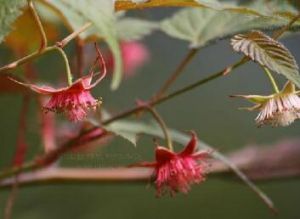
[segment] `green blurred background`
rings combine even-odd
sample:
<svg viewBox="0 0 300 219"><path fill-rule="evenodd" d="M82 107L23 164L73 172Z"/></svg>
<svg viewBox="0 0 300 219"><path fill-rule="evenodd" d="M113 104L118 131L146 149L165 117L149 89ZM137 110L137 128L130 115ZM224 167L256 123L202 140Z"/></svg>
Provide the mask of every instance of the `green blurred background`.
<svg viewBox="0 0 300 219"><path fill-rule="evenodd" d="M12 218L21 219L64 219L133 218L194 218L213 219L217 218L240 219L265 219L270 218L295 219L300 218L300 211L298 207L300 200L300 179L287 179L257 183L273 200L280 213L274 216L257 197L254 193L238 180L233 180L211 177L206 182L198 186L194 186L191 192L187 195L178 194L174 197L155 198L155 190L147 184L92 184L33 186L20 189L18 194ZM250 143L270 144L284 138L292 138L299 137L300 121L286 128L256 128L254 121L256 114L237 110L239 106L248 105L245 101L227 98L231 94L267 94L271 91L271 87L266 77L257 65L249 63L228 75L160 105L158 109L170 127L180 130L195 130L201 139L225 153L242 147ZM159 88L187 52L188 45L182 41L174 40L160 33L155 33L144 40L151 53L151 59L134 77L124 80L120 88L112 93L109 88L110 79L106 79L94 92L95 96L102 96L105 108L115 111L130 107L134 104L136 98L147 99ZM90 167L116 166L134 162L153 159L153 145L151 137L141 136L136 149L128 141L118 138L114 139L107 147L78 156L65 155L62 161L63 166ZM227 39L216 44L202 49L172 89L176 89L206 76L240 59L232 50ZM14 152L19 113L22 101L21 95L0 94L0 137L1 141L0 164L1 169L9 166ZM56 54L50 54L41 58L36 62L41 80L51 80L55 81L63 70L61 58ZM39 137L39 128L36 118L36 103L32 100L28 121L29 125L27 135L30 149L27 160L43 150ZM282 40L294 55L299 64L300 56L299 34ZM164 9L138 12L138 15L147 16L154 19L159 19L171 11ZM4 65L16 57L4 46L0 48L0 64ZM0 189L0 218L2 217L5 204L9 191ZM68 56L74 55L74 45L67 47ZM284 81L282 77L278 77L282 85Z"/></svg>

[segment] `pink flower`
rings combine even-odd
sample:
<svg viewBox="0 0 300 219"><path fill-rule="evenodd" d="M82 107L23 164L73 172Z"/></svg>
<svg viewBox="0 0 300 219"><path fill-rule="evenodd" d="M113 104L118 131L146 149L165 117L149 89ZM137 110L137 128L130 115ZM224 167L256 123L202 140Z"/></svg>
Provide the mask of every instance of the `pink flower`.
<svg viewBox="0 0 300 219"><path fill-rule="evenodd" d="M79 121L84 119L87 115L87 110L91 109L95 110L102 102L96 99L91 95L90 90L94 87L105 77L106 73L106 69L103 58L99 51L97 50L99 58L101 59L101 63L98 64L102 66L103 74L92 84L93 72L92 72L87 75L80 78L73 83L67 87L57 89L49 86L38 86L34 84L26 84L15 80L11 78L10 79L24 86L28 87L32 90L40 94L46 95L50 95L50 100L43 106L46 112L50 111L58 113L64 113L72 121Z"/></svg>
<svg viewBox="0 0 300 219"><path fill-rule="evenodd" d="M155 151L156 157L156 162L152 163L146 163L141 165L143 166L154 167L155 169L154 173L156 178L155 182L158 196L161 196L164 192L169 191L172 195L176 192L188 193L192 184L197 184L201 182L205 179L205 175L207 164L203 161L210 154L206 151L200 151L196 152L197 138L195 133L192 133L192 137L190 141L182 151L178 153L173 152L164 147L158 146Z"/></svg>
<svg viewBox="0 0 300 219"><path fill-rule="evenodd" d="M126 76L131 76L135 74L136 70L142 66L149 58L149 54L148 50L142 43L138 42L121 42L120 45L121 49L121 53L123 62L123 66L124 72ZM110 53L107 57L107 65L109 70L113 72L114 64L114 60L112 54Z"/></svg>

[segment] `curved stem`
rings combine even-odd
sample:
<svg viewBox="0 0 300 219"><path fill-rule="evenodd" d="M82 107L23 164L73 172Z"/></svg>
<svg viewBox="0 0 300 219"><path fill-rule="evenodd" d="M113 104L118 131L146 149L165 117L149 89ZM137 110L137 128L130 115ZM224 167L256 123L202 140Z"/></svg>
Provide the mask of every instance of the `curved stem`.
<svg viewBox="0 0 300 219"><path fill-rule="evenodd" d="M57 46L62 48L70 42L70 41L79 36L79 34L83 32L88 29L88 28L92 26L92 23L90 22L88 22L86 23L77 30L72 33L66 37L62 40L56 43Z"/></svg>
<svg viewBox="0 0 300 219"><path fill-rule="evenodd" d="M69 86L72 85L72 76L69 63L67 56L63 49L57 46L55 46L55 49L59 51L64 60L66 73L67 77L68 84Z"/></svg>
<svg viewBox="0 0 300 219"><path fill-rule="evenodd" d="M38 27L41 37L41 45L39 51L40 54L47 46L47 37L41 21L39 16L37 12L33 2L31 1L33 0L28 0L28 5Z"/></svg>
<svg viewBox="0 0 300 219"><path fill-rule="evenodd" d="M157 99L164 95L164 94L168 89L176 80L181 73L182 73L186 66L190 63L193 58L197 53L199 50L199 48L192 48L194 49L190 49L189 51L181 62L175 70L173 74L168 78L159 90L154 96L153 99Z"/></svg>
<svg viewBox="0 0 300 219"><path fill-rule="evenodd" d="M144 109L148 110L153 116L160 126L162 130L166 140L167 147L172 151L174 151L174 150L171 138L167 128L166 124L162 118L159 114L153 107L149 106L145 105L147 106L144 106Z"/></svg>
<svg viewBox="0 0 300 219"><path fill-rule="evenodd" d="M271 83L273 88L276 93L279 93L280 91L276 82L274 78L268 68L262 66L262 67L264 71L268 77Z"/></svg>
<svg viewBox="0 0 300 219"><path fill-rule="evenodd" d="M0 68L0 73L6 71L13 69L36 58L37 58L45 53L56 49L59 47L63 47L67 44L79 34L87 29L90 25L87 23L77 30L73 32L68 36L61 41L56 44L58 45L49 46L44 48L44 49L37 51L34 52L26 56L19 59L4 66Z"/></svg>
<svg viewBox="0 0 300 219"><path fill-rule="evenodd" d="M2 72L10 70L15 68L32 60L40 56L45 53L55 49L54 45L49 47L46 47L43 51L39 52L40 51L36 51L30 54L15 61L0 68L0 72Z"/></svg>
<svg viewBox="0 0 300 219"><path fill-rule="evenodd" d="M237 62L236 63L217 72L207 77L189 85L182 88L174 92L164 96L158 99L153 100L148 103L151 106L153 106L161 103L180 95L195 88L211 81L224 75L225 74L227 74L236 68L237 68L248 61L248 59L243 58ZM103 125L106 125L112 122L126 117L140 111L144 109L143 106L137 106L137 107L124 111L102 122Z"/></svg>

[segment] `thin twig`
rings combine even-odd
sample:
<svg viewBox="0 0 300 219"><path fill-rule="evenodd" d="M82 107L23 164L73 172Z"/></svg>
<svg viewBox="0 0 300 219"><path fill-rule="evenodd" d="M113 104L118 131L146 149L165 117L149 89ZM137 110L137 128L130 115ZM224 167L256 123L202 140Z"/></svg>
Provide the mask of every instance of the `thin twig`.
<svg viewBox="0 0 300 219"><path fill-rule="evenodd" d="M72 33L62 40L56 43L56 45L61 48L62 48L70 42L70 41L79 36L79 34L80 34L85 31L90 27L93 25L91 24L93 23L90 22L86 23L81 27L77 30Z"/></svg>
<svg viewBox="0 0 300 219"><path fill-rule="evenodd" d="M217 72L207 77L189 85L183 88L164 96L158 99L153 100L148 103L150 106L154 106L158 104L162 103L177 96L182 94L195 88L199 86L209 82L217 78L222 76L226 73L227 74L238 67L245 63L247 61L243 58L237 62L236 63ZM120 119L124 118L140 111L144 110L142 106L138 106L133 108L126 111L124 111L108 119L103 121L102 125L106 125Z"/></svg>
<svg viewBox="0 0 300 219"><path fill-rule="evenodd" d="M67 81L69 86L72 85L72 81L73 77L71 71L69 61L66 54L62 48L57 46L55 46L55 49L58 50L62 57L64 61L66 72L67 77Z"/></svg>
<svg viewBox="0 0 300 219"><path fill-rule="evenodd" d="M11 70L36 58L37 58L46 53L53 50L58 50L59 47L56 45L51 46L46 47L41 51L36 51L30 54L15 61L4 66L0 68L0 73L6 71ZM79 31L77 30L70 34L72 36L71 38L67 36L65 39L69 38L68 39L67 42L63 42L64 46L68 43L70 42L68 41L75 38L83 31ZM86 24L82 26L86 28L87 24ZM82 28L83 27L79 28L81 30ZM77 33L77 35L75 33L74 35L74 32ZM60 44L59 42L58 44Z"/></svg>
<svg viewBox="0 0 300 219"><path fill-rule="evenodd" d="M274 92L279 93L280 91L274 77L273 78L271 71L270 73L269 69L263 66L261 66L264 71L268 77L268 78L270 81L272 85Z"/></svg>
<svg viewBox="0 0 300 219"><path fill-rule="evenodd" d="M174 151L173 144L172 145L172 140L168 131L167 125L166 124L162 118L156 110L152 107L148 105L143 105L144 108L151 113L161 128L164 134L167 146L171 151Z"/></svg>
<svg viewBox="0 0 300 219"><path fill-rule="evenodd" d="M51 46L47 47L42 51L41 52L37 51L34 52L15 61L4 66L0 68L0 72L2 72L14 69L15 68L32 60L36 58L41 56L41 55L53 50L55 50L55 46Z"/></svg>
<svg viewBox="0 0 300 219"><path fill-rule="evenodd" d="M31 1L33 0L28 0L28 5L32 14L37 25L41 36L41 45L38 52L41 53L47 46L47 37L41 21L39 16L37 12L33 2Z"/></svg>

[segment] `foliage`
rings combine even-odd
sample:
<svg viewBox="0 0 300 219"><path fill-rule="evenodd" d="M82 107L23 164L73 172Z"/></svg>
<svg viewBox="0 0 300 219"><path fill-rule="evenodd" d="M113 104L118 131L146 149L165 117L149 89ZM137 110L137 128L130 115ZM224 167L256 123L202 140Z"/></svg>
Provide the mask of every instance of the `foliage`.
<svg viewBox="0 0 300 219"><path fill-rule="evenodd" d="M183 40L189 41L191 47L201 47L205 46L209 43L215 42L219 39L230 37L237 33L243 32L254 29L265 29L270 30L279 28L287 24L289 20L284 16L260 16L250 13L225 10L220 11L211 9L183 9L176 13L170 18L165 19L161 24L161 30L170 36ZM300 23L295 24L295 26L299 27Z"/></svg>
<svg viewBox="0 0 300 219"><path fill-rule="evenodd" d="M282 74L288 79L295 83L300 88L300 78L298 70L298 66L294 58L290 52L280 43L268 36L261 32L257 31L253 31L246 34L239 34L233 37L231 41L234 50L238 52L242 52L253 60L270 69L280 74Z"/></svg>
<svg viewBox="0 0 300 219"><path fill-rule="evenodd" d="M25 4L25 0L1 0L0 3L0 25L1 29L0 34L0 43L1 43L6 35L12 30L11 26L16 19L21 13L21 9L24 5Z"/></svg>

